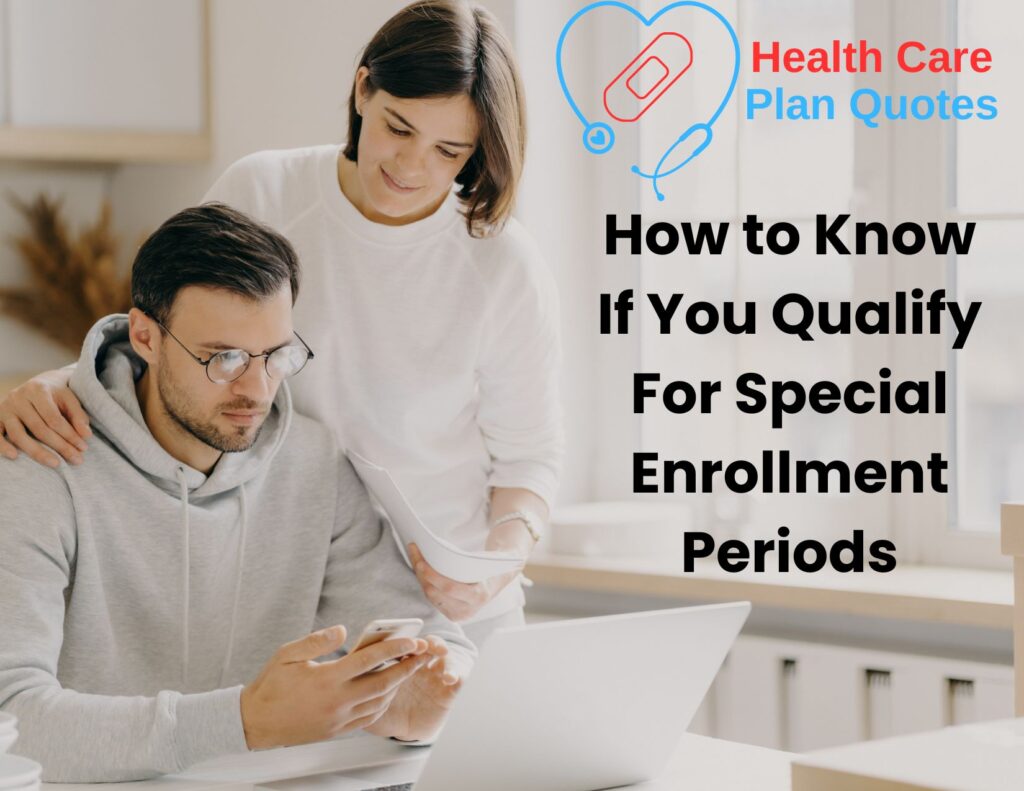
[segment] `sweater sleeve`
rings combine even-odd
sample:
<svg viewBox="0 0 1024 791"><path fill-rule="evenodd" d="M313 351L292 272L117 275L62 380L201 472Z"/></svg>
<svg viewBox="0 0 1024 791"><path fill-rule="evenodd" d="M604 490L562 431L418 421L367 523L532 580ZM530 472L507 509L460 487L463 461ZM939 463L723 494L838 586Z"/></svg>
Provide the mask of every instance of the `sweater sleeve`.
<svg viewBox="0 0 1024 791"><path fill-rule="evenodd" d="M439 636L471 665L477 651L458 625L447 619L427 601L413 572L402 556L390 527L374 510L365 487L347 458L339 456L338 505L315 629L341 624L348 630L345 648L351 650L366 624L380 618L420 618L425 622L422 634Z"/></svg>
<svg viewBox="0 0 1024 791"><path fill-rule="evenodd" d="M531 241L517 238L508 259L488 262L504 271L492 289L478 365L480 400L477 419L492 462L489 486L529 489L553 506L560 475L564 447L559 382L561 371L561 354L558 298L554 279Z"/></svg>
<svg viewBox="0 0 1024 791"><path fill-rule="evenodd" d="M41 763L44 782L101 782L143 779L181 770L194 763L227 753L247 750L240 715L240 686L195 694L167 690L150 697L87 694L63 688L57 677L65 613L65 597L72 583L76 545L75 515L71 496L60 474L21 458L4 466L0 479L0 633L0 709L18 717L19 738L10 751Z"/></svg>

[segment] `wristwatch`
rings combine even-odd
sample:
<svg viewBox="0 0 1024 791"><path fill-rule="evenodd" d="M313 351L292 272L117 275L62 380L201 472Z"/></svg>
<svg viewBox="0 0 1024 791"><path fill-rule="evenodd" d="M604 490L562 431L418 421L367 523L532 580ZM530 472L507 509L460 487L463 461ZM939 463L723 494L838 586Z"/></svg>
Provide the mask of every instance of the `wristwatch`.
<svg viewBox="0 0 1024 791"><path fill-rule="evenodd" d="M520 520L524 523L527 531L531 536L535 544L541 540L543 523L539 516L531 511L525 509L512 512L504 515L500 517L492 523L492 527L496 527L500 525L511 521Z"/></svg>

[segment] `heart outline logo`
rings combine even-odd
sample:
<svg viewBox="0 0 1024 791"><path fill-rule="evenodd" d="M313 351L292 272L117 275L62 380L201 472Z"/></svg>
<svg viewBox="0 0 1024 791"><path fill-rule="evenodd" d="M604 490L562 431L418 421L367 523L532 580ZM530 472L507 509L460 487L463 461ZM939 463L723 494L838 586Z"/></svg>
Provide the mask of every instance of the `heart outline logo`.
<svg viewBox="0 0 1024 791"><path fill-rule="evenodd" d="M651 181L657 199L663 202L665 195L658 189L658 181L677 172L708 148L713 139L713 127L734 95L738 80L740 64L740 51L738 37L731 23L716 9L699 0L677 0L666 5L648 18L635 8L619 0L597 0L577 11L566 23L559 36L555 54L557 75L563 95L570 108L584 127L582 139L584 148L592 154L601 155L611 150L615 141L615 133L610 125L602 121L592 121L587 118L574 99L565 79L562 56L565 40L571 28L582 17L598 8L611 7L626 11L635 17L644 27L649 28L666 13L677 8L694 7L709 13L728 31L734 50L734 65L729 85L716 110L707 121L693 124L678 136L675 140L662 154L652 173L643 172L637 164L629 169L637 176ZM666 161L680 146L694 138L698 138L698 132L702 139L697 139L695 147L683 161L667 170L661 170Z"/></svg>

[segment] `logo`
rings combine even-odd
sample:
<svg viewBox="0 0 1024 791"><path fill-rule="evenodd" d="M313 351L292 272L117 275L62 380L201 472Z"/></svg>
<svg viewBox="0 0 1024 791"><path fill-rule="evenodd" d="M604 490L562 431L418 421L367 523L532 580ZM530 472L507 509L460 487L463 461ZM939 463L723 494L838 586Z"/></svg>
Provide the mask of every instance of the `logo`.
<svg viewBox="0 0 1024 791"><path fill-rule="evenodd" d="M620 133L649 121L660 130L668 128L668 140L663 142L664 149L653 165L633 164L630 169L638 178L649 180L657 200L665 200L658 182L678 172L712 144L714 125L735 93L740 64L739 40L732 25L718 10L698 0L681 0L667 4L649 18L620 0L600 0L583 7L567 21L560 34L556 49L556 68L561 89L570 108L583 126L582 143L587 152L600 156L612 150L617 140L616 128ZM569 36L584 18L597 16L603 10L628 13L632 21L640 24L642 47L624 66L608 69L613 75L603 88L591 85L577 87L575 92L569 88L565 56ZM725 33L724 46L732 56L732 73L723 76L724 94L706 118L686 126L678 122L676 108L668 106L655 121L652 110L671 105L673 97L681 94L687 84L688 74L701 59L702 41L679 30L688 20L675 13L682 9L691 9L700 14L709 14ZM714 41L704 51L706 65L711 62L708 52ZM586 112L580 105L588 103L594 106ZM601 102L593 101L598 94Z"/></svg>

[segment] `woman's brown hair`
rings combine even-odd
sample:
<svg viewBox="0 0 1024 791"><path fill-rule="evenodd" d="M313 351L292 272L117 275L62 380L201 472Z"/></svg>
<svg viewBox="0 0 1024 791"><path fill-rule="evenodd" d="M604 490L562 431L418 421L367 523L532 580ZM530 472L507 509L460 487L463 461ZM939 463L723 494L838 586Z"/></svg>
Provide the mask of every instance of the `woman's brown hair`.
<svg viewBox="0 0 1024 791"><path fill-rule="evenodd" d="M478 6L456 0L421 0L398 12L377 31L362 53L359 65L368 69L365 85L370 92L381 89L399 98L415 98L468 95L476 110L480 125L477 146L455 180L471 237L487 236L499 231L510 216L523 165L525 142L525 112L521 81L510 42L490 12ZM344 156L356 162L362 119L357 112L354 85L349 100L349 131Z"/></svg>

